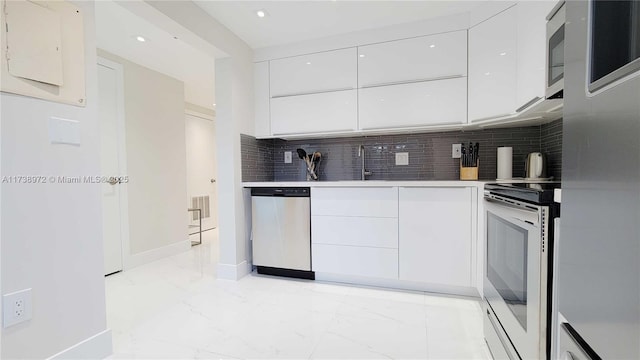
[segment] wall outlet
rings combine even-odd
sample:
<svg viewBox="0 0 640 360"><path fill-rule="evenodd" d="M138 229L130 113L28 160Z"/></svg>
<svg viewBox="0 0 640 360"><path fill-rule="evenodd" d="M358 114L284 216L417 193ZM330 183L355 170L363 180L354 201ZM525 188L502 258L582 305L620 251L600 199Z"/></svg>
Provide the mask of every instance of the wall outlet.
<svg viewBox="0 0 640 360"><path fill-rule="evenodd" d="M408 152L405 152L401 153L397 153L395 154L396 160L396 165L404 166L405 165L409 165L409 154Z"/></svg>
<svg viewBox="0 0 640 360"><path fill-rule="evenodd" d="M31 288L23 290L3 295L3 327L8 327L28 320L32 318L32 297Z"/></svg>
<svg viewBox="0 0 640 360"><path fill-rule="evenodd" d="M292 163L292 152L290 151L285 151L284 154L284 163Z"/></svg>
<svg viewBox="0 0 640 360"><path fill-rule="evenodd" d="M452 144L452 158L461 158L461 144Z"/></svg>

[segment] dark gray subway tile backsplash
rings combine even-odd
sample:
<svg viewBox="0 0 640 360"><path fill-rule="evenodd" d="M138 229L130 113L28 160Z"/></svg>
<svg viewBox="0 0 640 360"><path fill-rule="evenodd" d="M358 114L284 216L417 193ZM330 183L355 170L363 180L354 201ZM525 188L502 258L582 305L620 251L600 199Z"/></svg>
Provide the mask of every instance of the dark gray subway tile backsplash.
<svg viewBox="0 0 640 360"><path fill-rule="evenodd" d="M366 169L373 173L367 179L373 180L459 180L459 160L451 157L451 145L457 143L480 143L479 178L487 180L496 178L497 159L497 148L501 146L513 146L513 177L524 177L526 155L531 152L540 151L547 154L549 162L549 173L559 180L561 175L562 119L551 123L540 126L428 133L293 140L272 139L258 140L246 135L242 135L242 165L243 181L306 181L304 162L297 157L296 148L303 148L309 153L316 151L322 152L319 175L320 180L328 181L339 180L359 180L361 176L361 159L358 155L358 149L361 144L365 146L366 158ZM409 152L409 166L395 166L395 156L396 152ZM292 151L292 163L288 164L284 163L284 151Z"/></svg>
<svg viewBox="0 0 640 360"><path fill-rule="evenodd" d="M241 134L242 177L243 181L274 181L274 173L273 140L259 140L251 136Z"/></svg>

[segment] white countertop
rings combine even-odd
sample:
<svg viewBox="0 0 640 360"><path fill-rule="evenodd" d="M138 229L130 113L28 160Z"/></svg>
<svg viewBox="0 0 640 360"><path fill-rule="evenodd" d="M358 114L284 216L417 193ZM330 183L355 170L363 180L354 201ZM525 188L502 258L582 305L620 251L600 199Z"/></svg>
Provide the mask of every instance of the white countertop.
<svg viewBox="0 0 640 360"><path fill-rule="evenodd" d="M346 181L304 181L282 182L243 182L243 187L249 188L254 187L482 187L485 183L490 181L465 181L457 180L441 181L437 180L429 181L392 181L368 180L364 181L356 180L348 180Z"/></svg>

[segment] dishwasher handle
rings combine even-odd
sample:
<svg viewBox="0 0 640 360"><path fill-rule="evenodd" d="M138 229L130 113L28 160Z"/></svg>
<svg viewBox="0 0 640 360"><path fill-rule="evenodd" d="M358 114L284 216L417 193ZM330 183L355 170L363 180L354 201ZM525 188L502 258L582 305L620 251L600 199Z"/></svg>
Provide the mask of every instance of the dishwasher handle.
<svg viewBox="0 0 640 360"><path fill-rule="evenodd" d="M279 187L260 187L258 188L251 188L251 196L258 196L275 197L273 196L282 197L310 197L310 187L291 187L287 188Z"/></svg>

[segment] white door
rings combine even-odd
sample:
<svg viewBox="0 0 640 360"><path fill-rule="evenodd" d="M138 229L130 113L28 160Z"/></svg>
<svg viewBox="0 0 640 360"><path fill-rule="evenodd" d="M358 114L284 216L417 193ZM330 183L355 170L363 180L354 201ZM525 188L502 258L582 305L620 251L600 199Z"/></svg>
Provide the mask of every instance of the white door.
<svg viewBox="0 0 640 360"><path fill-rule="evenodd" d="M186 134L186 152L188 199L189 208L202 208L202 229L203 231L215 228L217 224L216 176L217 170L215 151L215 128L214 121L203 117L186 114L186 122L185 126ZM197 216L190 212L190 225L198 225ZM189 233L193 233L198 230L191 227Z"/></svg>
<svg viewBox="0 0 640 360"><path fill-rule="evenodd" d="M101 141L101 171L103 176L119 176L124 173L120 171L119 152L119 140L118 122L120 110L118 78L120 74L116 68L98 63L98 83L99 89L98 114L100 123ZM105 275L123 270L122 253L123 244L122 240L121 211L121 202L120 195L122 184L102 183L102 206L103 236Z"/></svg>

